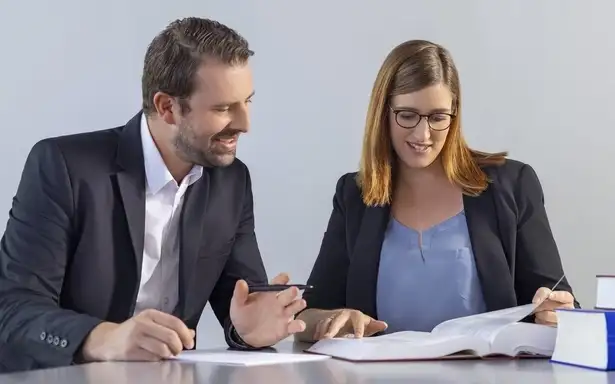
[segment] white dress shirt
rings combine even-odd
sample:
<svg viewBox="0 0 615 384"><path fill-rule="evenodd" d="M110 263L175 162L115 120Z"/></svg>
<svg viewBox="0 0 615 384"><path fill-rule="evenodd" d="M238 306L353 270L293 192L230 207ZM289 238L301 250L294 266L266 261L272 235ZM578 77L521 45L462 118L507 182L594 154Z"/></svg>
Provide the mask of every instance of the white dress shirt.
<svg viewBox="0 0 615 384"><path fill-rule="evenodd" d="M141 134L146 180L146 190L144 240L143 262L139 287L134 314L135 315L146 309L155 309L172 314L178 302L179 268L179 240L178 233L179 221L185 192L190 185L198 180L202 175L203 170L201 166L194 166L185 178L178 184L168 170L151 136L145 114L141 120Z"/></svg>

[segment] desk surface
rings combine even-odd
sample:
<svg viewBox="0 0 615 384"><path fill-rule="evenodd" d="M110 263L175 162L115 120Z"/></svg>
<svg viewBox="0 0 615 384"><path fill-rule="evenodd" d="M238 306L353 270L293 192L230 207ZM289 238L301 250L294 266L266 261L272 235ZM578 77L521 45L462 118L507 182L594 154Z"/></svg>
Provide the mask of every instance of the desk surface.
<svg viewBox="0 0 615 384"><path fill-rule="evenodd" d="M0 375L0 384L131 384L141 382L145 384L165 384L246 383L259 384L263 383L340 384L411 383L537 383L546 384L555 383L586 384L615 382L615 374L553 364L544 359L510 360L475 360L451 361L375 363L353 363L331 359L323 361L247 367L224 366L207 363L195 363L170 361L158 363L97 363ZM283 343L275 348L280 352L299 352L306 347L301 344Z"/></svg>

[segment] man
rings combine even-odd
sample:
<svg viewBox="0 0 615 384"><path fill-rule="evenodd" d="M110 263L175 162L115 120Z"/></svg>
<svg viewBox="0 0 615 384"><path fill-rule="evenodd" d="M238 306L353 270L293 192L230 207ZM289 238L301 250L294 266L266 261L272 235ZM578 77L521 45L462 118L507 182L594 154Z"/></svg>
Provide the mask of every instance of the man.
<svg viewBox="0 0 615 384"><path fill-rule="evenodd" d="M173 22L153 40L146 53L142 81L144 110L120 128L40 140L28 156L0 249L0 364L5 372L96 361L123 360L160 360L195 346L195 329L204 307L209 300L231 347L253 349L270 346L290 335L303 330L304 324L293 316L306 306L292 287L281 293L249 293L248 284L268 282L254 234L253 199L248 168L234 156L238 139L249 128L249 106L254 93L248 60L253 54L245 40L233 30L212 20L189 18ZM287 284L288 276L281 274L272 283Z"/></svg>

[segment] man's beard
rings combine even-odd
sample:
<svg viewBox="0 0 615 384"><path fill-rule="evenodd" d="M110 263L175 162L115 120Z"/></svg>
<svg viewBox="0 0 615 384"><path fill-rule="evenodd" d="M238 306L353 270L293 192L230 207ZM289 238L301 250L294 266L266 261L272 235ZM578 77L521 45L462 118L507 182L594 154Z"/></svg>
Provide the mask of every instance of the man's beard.
<svg viewBox="0 0 615 384"><path fill-rule="evenodd" d="M209 138L208 142L209 146L204 149L198 146L198 139L190 125L184 122L178 126L178 132L175 138L174 144L178 155L183 160L188 162L206 167L225 167L231 165L235 159L236 151L221 153L212 148L212 143L216 138L223 137L228 137L236 134L238 131L227 128L215 135Z"/></svg>

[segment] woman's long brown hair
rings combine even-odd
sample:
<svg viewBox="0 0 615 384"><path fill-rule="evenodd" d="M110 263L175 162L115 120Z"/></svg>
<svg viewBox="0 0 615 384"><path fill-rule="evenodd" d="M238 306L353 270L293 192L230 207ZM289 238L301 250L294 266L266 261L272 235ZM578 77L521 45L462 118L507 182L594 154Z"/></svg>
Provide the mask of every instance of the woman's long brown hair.
<svg viewBox="0 0 615 384"><path fill-rule="evenodd" d="M425 40L412 40L400 44L389 53L381 67L374 83L368 108L359 173L357 181L362 193L364 203L369 206L390 205L392 197L394 172L396 167L397 157L392 147L388 121L388 104L391 96L415 92L429 86L442 83L448 86L453 96L452 110L454 115L447 138L440 155L444 170L449 180L459 186L466 195L477 196L487 188L489 180L481 167L492 165L501 165L505 160L507 153L488 153L475 150L469 148L461 133L460 119L461 111L461 101L459 75L449 52L441 46Z"/></svg>

